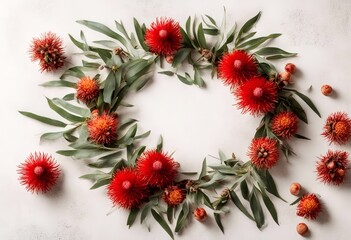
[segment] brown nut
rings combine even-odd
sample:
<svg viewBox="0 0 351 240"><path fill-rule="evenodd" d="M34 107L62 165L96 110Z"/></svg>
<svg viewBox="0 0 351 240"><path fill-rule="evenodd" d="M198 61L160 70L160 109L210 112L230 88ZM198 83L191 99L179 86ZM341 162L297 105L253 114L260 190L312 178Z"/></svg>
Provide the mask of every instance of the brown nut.
<svg viewBox="0 0 351 240"><path fill-rule="evenodd" d="M299 195L301 189L301 185L300 184L295 182L296 183L292 183L290 186L290 192L291 194L296 196Z"/></svg>
<svg viewBox="0 0 351 240"><path fill-rule="evenodd" d="M323 95L327 96L331 94L333 90L331 86L326 84L327 85L323 85L321 88L321 91Z"/></svg>
<svg viewBox="0 0 351 240"><path fill-rule="evenodd" d="M299 223L296 228L297 233L301 235L303 235L307 233L309 229L308 230L308 226L304 223Z"/></svg>

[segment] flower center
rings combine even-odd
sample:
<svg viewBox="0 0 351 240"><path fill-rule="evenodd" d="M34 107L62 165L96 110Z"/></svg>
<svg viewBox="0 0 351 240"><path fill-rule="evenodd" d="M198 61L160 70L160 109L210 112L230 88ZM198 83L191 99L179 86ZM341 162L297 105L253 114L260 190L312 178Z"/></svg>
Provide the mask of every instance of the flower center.
<svg viewBox="0 0 351 240"><path fill-rule="evenodd" d="M258 151L257 156L260 158L266 158L268 155L268 153L266 149L262 148Z"/></svg>
<svg viewBox="0 0 351 240"><path fill-rule="evenodd" d="M235 60L234 63L234 68L239 69L241 69L242 65L242 61L240 60Z"/></svg>
<svg viewBox="0 0 351 240"><path fill-rule="evenodd" d="M253 92L253 95L256 97L262 97L263 93L263 89L260 87L256 87Z"/></svg>
<svg viewBox="0 0 351 240"><path fill-rule="evenodd" d="M122 182L122 185L123 189L128 190L132 187L132 185L130 181L126 180Z"/></svg>
<svg viewBox="0 0 351 240"><path fill-rule="evenodd" d="M337 134L345 134L347 131L347 125L343 122L336 122L334 128L334 132Z"/></svg>
<svg viewBox="0 0 351 240"><path fill-rule="evenodd" d="M41 176L44 172L44 168L40 166L36 166L34 169L34 173L38 176Z"/></svg>
<svg viewBox="0 0 351 240"><path fill-rule="evenodd" d="M161 170L163 165L161 161L158 160L154 162L152 166L154 170L157 170L155 171L160 170Z"/></svg>
<svg viewBox="0 0 351 240"><path fill-rule="evenodd" d="M304 209L307 211L312 211L317 208L318 203L315 200L311 199L306 199L303 205Z"/></svg>
<svg viewBox="0 0 351 240"><path fill-rule="evenodd" d="M159 31L159 36L162 38L166 38L168 34L166 30L163 29Z"/></svg>

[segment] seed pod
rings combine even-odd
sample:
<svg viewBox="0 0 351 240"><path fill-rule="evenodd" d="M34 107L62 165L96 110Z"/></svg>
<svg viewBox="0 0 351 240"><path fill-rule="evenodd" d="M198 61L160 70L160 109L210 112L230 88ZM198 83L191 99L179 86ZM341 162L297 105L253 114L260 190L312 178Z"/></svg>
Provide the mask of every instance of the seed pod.
<svg viewBox="0 0 351 240"><path fill-rule="evenodd" d="M301 185L298 183L292 183L290 187L290 192L291 194L296 196L299 195L301 189Z"/></svg>
<svg viewBox="0 0 351 240"><path fill-rule="evenodd" d="M331 86L329 85L324 85L321 87L321 91L323 95L328 96L332 93L333 90Z"/></svg>
<svg viewBox="0 0 351 240"><path fill-rule="evenodd" d="M297 230L298 234L303 235L307 233L309 229L308 230L308 226L304 223L299 223L296 228L296 232Z"/></svg>

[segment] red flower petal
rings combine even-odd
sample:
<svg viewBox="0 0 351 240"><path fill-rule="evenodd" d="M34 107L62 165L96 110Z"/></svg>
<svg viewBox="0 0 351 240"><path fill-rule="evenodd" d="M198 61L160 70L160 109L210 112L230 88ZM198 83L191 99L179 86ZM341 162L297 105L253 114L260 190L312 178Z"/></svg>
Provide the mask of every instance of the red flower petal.
<svg viewBox="0 0 351 240"><path fill-rule="evenodd" d="M127 209L136 208L140 207L141 204L148 198L149 192L147 184L141 179L139 175L135 170L131 169L124 169L116 172L108 187L108 196L112 201L114 205L117 205Z"/></svg>
<svg viewBox="0 0 351 240"><path fill-rule="evenodd" d="M234 86L241 85L249 79L258 75L258 71L256 63L254 57L245 52L240 50L236 50L231 53L224 54L222 58L219 63L218 70L218 75L223 81L225 85Z"/></svg>
<svg viewBox="0 0 351 240"><path fill-rule="evenodd" d="M272 120L272 130L276 135L285 139L289 139L292 136L297 133L298 127L298 117L292 112L282 112L275 115Z"/></svg>
<svg viewBox="0 0 351 240"><path fill-rule="evenodd" d="M179 23L170 18L162 18L157 20L151 24L150 28L147 29L145 36L145 41L148 46L150 51L158 55L173 55L176 51L180 49L182 40L182 35L181 35Z"/></svg>
<svg viewBox="0 0 351 240"><path fill-rule="evenodd" d="M29 53L30 51L32 61L39 61L40 69L41 67L41 72L45 71L50 72L58 69L62 67L66 58L64 55L64 51L62 45L62 39L53 33L48 32L43 34L40 38L33 38L30 48Z"/></svg>
<svg viewBox="0 0 351 240"><path fill-rule="evenodd" d="M254 77L241 85L236 91L235 94L237 96L238 102L237 104L240 110L241 108L243 113L249 112L253 115L265 114L273 110L274 110L277 100L277 88L276 84L272 82L267 80L263 77Z"/></svg>
<svg viewBox="0 0 351 240"><path fill-rule="evenodd" d="M279 149L278 149L276 140L270 138L264 137L260 138L253 139L251 144L249 148L248 156L249 156L254 166L264 169L268 169L274 166L277 162L279 158Z"/></svg>
<svg viewBox="0 0 351 240"><path fill-rule="evenodd" d="M22 185L24 185L28 191L39 193L39 192L44 193L52 189L52 188L56 183L60 174L59 166L54 160L52 156L45 153L34 153L34 155L30 154L26 161L19 166L18 172L20 176L19 179Z"/></svg>
<svg viewBox="0 0 351 240"><path fill-rule="evenodd" d="M317 171L318 179L325 183L330 183L336 185L337 185L341 184L344 180L346 174L348 162L349 162L348 157L348 153L344 151L334 151L328 150L327 154L319 158L320 159L317 163L316 167Z"/></svg>
<svg viewBox="0 0 351 240"><path fill-rule="evenodd" d="M299 203L297 207L297 215L303 217L307 219L312 219L310 220L316 219L322 210L322 208L320 202L318 198L315 194L308 194L304 196L303 196Z"/></svg>
<svg viewBox="0 0 351 240"><path fill-rule="evenodd" d="M347 113L341 112L335 112L328 116L328 117L324 126L324 132L321 134L331 143L344 144L350 139L351 135L351 120L348 116Z"/></svg>
<svg viewBox="0 0 351 240"><path fill-rule="evenodd" d="M177 175L177 166L176 162L174 162L172 158L164 153L153 150L149 150L140 157L137 162L137 169L140 175L149 186L163 188L173 183Z"/></svg>
<svg viewBox="0 0 351 240"><path fill-rule="evenodd" d="M102 115L93 117L87 121L87 126L89 134L89 139L94 142L98 144L107 145L111 145L117 138L117 129L118 123L117 118L116 116L111 114L103 113Z"/></svg>
<svg viewBox="0 0 351 240"><path fill-rule="evenodd" d="M89 77L83 77L77 82L76 87L76 93L77 99L85 103L89 103L93 100L97 98L99 95L99 84L96 80Z"/></svg>

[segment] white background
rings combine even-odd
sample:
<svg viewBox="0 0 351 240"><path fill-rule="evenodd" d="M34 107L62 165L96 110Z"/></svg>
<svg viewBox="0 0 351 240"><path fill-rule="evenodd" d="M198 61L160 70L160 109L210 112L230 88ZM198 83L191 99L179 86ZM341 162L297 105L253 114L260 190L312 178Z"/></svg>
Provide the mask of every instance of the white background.
<svg viewBox="0 0 351 240"><path fill-rule="evenodd" d="M320 135L325 118L334 111L345 111L351 116L351 70L350 66L351 44L351 2L347 0L326 0L304 1L300 0L270 1L253 0L237 1L174 1L139 0L113 1L62 0L58 1L40 0L10 0L0 2L0 25L1 107L0 130L1 155L0 180L0 239L85 239L168 239L167 234L156 224L151 221L151 233L143 226L136 224L129 230L126 225L127 213L121 209L111 211L111 204L105 193L105 189L89 190L91 182L77 178L90 171L83 163L59 155L54 152L67 146L63 141L39 144L39 134L55 129L21 116L17 111L24 110L55 117L46 104L45 97L64 96L64 91L41 88L38 84L57 78L58 74L39 73L37 64L30 61L28 51L31 39L47 31L52 31L63 37L67 55L78 51L69 40L68 32L79 38L79 31L83 28L89 40L107 39L74 22L80 19L96 20L114 28L114 20L122 20L128 29L132 30L132 17L148 25L158 17L163 16L172 17L184 25L188 16L207 14L220 21L223 14L223 5L227 10L229 23L237 22L241 24L261 10L264 14L256 28L260 35L279 32L284 35L272 43L286 50L300 53L297 58L286 60L294 62L299 70L295 76L296 88L304 93L312 85L312 91L307 94L314 100L322 115L322 120L308 109L309 125L300 124L300 133L311 138L312 141L294 140L290 142L297 154L288 162L282 159L272 171L281 194L290 202L296 199L289 194L289 185L295 181L300 182L305 190L319 194L323 203L324 212L317 221L307 221L296 216L295 208L274 198L279 215L280 227L275 224L267 213L267 224L261 232L235 207L223 220L226 233L222 234L211 217L205 225L194 221L177 239L303 239L294 231L297 222L306 222L311 230L309 239L349 239L351 232L349 225L351 221L351 188L350 173L345 184L339 187L324 185L316 180L315 161L330 148L351 151L350 143L345 146L329 145ZM216 154L219 148L229 155L232 151L241 159L246 160L246 152L259 120L240 113L234 105L235 101L229 90L218 81L206 76L207 89L202 89L184 85L176 79L156 75L152 83L136 96L132 96L129 101L137 106L129 113L140 121L140 129L153 131L151 135L144 143L153 148L160 133L164 136L165 150L172 152L184 171L199 171L203 157ZM30 194L19 184L16 168L33 151L43 151L53 154L61 166L63 173L58 186L47 195ZM335 90L333 97L325 97L320 92L320 86L328 82ZM277 61L281 70L287 61ZM208 157L208 162L215 163L215 159Z"/></svg>

